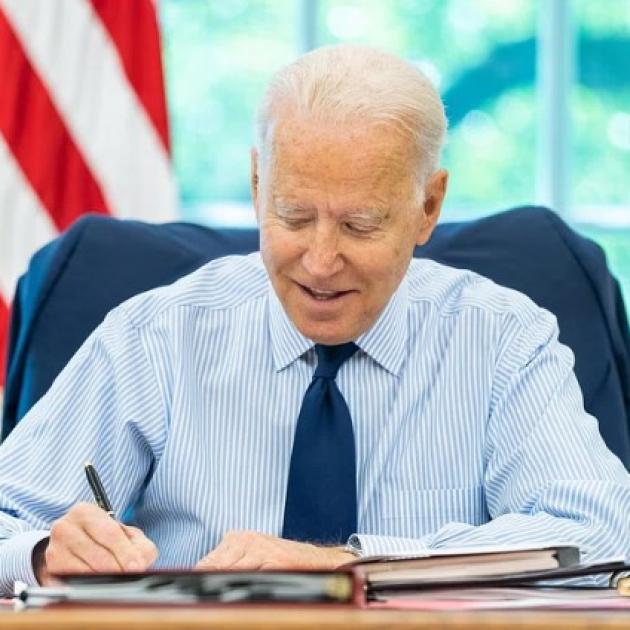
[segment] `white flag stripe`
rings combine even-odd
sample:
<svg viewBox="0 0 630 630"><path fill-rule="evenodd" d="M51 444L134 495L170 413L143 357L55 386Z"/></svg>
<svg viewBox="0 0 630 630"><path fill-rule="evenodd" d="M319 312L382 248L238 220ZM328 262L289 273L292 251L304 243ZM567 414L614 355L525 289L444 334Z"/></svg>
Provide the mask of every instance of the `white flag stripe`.
<svg viewBox="0 0 630 630"><path fill-rule="evenodd" d="M32 253L44 244L56 236L56 230L47 211L40 203L6 143L4 137L0 134L0 215L0 224L2 231L0 254L0 292L6 304L11 303L18 277L25 271Z"/></svg>
<svg viewBox="0 0 630 630"><path fill-rule="evenodd" d="M0 0L7 17L20 37L25 50L44 83L101 188L110 208L115 215L157 221L173 219L176 214L176 190L169 159L150 120L127 79L114 46L96 14L86 0L29 0ZM54 41L55 55L51 55L51 41ZM92 69L90 73L80 72L86 66Z"/></svg>

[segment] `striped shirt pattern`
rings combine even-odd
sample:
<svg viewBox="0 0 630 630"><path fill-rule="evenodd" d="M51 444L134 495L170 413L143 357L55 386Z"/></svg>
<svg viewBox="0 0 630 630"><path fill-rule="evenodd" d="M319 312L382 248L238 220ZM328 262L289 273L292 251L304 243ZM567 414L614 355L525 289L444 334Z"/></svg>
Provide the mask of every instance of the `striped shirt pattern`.
<svg viewBox="0 0 630 630"><path fill-rule="evenodd" d="M30 560L32 547L75 502L92 500L82 469L86 459L95 463L118 514L135 505L134 520L159 547L158 567L190 567L210 551L229 529L250 529L280 536L293 435L301 403L314 371L316 358L312 342L297 332L274 293L258 254L218 259L172 285L136 296L111 312L80 349L49 390L0 448L0 589L8 591L15 579L34 583ZM630 482L622 463L605 448L595 419L585 413L570 350L558 342L556 318L521 295L470 272L452 269L427 260L413 260L408 273L375 324L355 341L360 349L342 366L336 379L353 418L357 453L358 531L350 540L365 553L422 552L453 546L558 543L578 543L586 561L629 554Z"/></svg>

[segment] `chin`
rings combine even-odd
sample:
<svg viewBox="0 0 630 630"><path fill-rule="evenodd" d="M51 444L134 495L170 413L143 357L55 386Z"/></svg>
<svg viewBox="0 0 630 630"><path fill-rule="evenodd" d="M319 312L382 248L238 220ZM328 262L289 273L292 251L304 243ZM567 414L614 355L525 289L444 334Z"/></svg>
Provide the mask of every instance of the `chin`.
<svg viewBox="0 0 630 630"><path fill-rule="evenodd" d="M326 345L339 345L356 339L360 333L354 331L346 330L334 329L321 323L315 324L310 323L302 326L298 326L298 330L306 337L316 343Z"/></svg>
<svg viewBox="0 0 630 630"><path fill-rule="evenodd" d="M311 335L310 339L317 344L329 346L334 346L343 344L350 341L354 341L355 337L342 337L334 336L336 337L320 336L316 337Z"/></svg>

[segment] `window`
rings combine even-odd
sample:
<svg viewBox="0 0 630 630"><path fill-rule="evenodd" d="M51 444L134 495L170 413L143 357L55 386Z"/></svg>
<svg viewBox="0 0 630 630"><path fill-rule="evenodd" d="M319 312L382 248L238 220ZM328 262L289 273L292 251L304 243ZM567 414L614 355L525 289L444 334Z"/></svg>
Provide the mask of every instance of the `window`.
<svg viewBox="0 0 630 630"><path fill-rule="evenodd" d="M605 249L611 267L621 282L627 304L630 304L630 43L630 0L610 0L604 3L593 0L578 0L573 3L576 32L576 78L571 100L573 143L571 180L573 193L571 207L567 218L574 221L578 229L598 242Z"/></svg>
<svg viewBox="0 0 630 630"><path fill-rule="evenodd" d="M577 228L604 246L612 267L630 297L630 70L630 0L513 0L506 2L487 0L234 0L224 3L195 0L160 0L175 165L181 196L183 219L221 225L254 225L249 195L249 150L253 136L253 113L267 81L276 69L312 46L340 42L367 43L406 57L423 69L439 88L447 107L450 129L443 162L452 175L443 220L464 220L516 205L541 201L551 205Z"/></svg>
<svg viewBox="0 0 630 630"><path fill-rule="evenodd" d="M249 153L253 137L253 118L256 105L265 85L277 68L294 58L296 51L295 43L296 5L293 1L258 0L214 2L203 0L162 0L160 7L174 164L180 194L182 219L207 223L240 224L251 223L249 176Z"/></svg>

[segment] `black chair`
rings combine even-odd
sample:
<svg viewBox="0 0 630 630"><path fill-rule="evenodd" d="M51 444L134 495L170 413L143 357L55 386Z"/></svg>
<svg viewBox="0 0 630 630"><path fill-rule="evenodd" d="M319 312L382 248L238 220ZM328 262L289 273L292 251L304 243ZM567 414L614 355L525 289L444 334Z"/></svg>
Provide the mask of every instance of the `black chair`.
<svg viewBox="0 0 630 630"><path fill-rule="evenodd" d="M211 259L224 255L248 253L258 248L258 236L255 230L215 230L185 223L156 225L120 220L89 214L35 254L26 273L20 280L15 297L11 323L2 427L3 439L47 389L68 360L111 308L139 292L172 282ZM601 433L609 448L630 468L630 333L618 284L609 273L602 250L591 241L576 234L553 213L543 208L521 207L473 222L439 224L429 244L415 251L416 256L427 257L452 266L474 270L506 286L522 291L558 317L561 340L575 352L577 378L583 390L586 410L599 419Z"/></svg>

